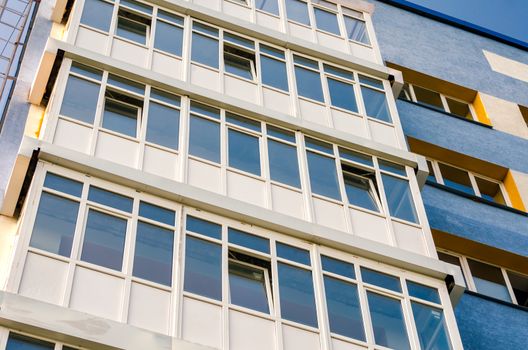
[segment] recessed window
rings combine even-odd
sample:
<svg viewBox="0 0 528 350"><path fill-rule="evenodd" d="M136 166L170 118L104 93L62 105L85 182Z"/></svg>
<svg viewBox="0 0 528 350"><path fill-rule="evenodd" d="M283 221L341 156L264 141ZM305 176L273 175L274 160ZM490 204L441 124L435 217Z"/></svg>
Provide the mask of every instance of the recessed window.
<svg viewBox="0 0 528 350"><path fill-rule="evenodd" d="M507 205L500 184L497 182L487 180L477 176L475 176L475 180L481 196L483 198L496 203L504 205Z"/></svg>
<svg viewBox="0 0 528 350"><path fill-rule="evenodd" d="M507 275L511 285L517 304L523 306L528 307L528 276L519 274L514 272L508 271Z"/></svg>
<svg viewBox="0 0 528 350"><path fill-rule="evenodd" d="M118 13L116 35L123 38L136 42L143 45L146 45L150 29L151 20L145 17L137 15L131 12L121 9L120 9Z"/></svg>
<svg viewBox="0 0 528 350"><path fill-rule="evenodd" d="M233 259L230 259L228 266L229 274L230 303L245 307L257 311L270 314L270 294L269 269L247 263ZM234 256L240 256L240 254Z"/></svg>
<svg viewBox="0 0 528 350"><path fill-rule="evenodd" d="M449 108L449 112L458 116L466 119L473 120L472 114L468 103L463 102L446 97L446 101Z"/></svg>
<svg viewBox="0 0 528 350"><path fill-rule="evenodd" d="M94 123L95 116L100 88L100 84L83 79L76 76L69 75L67 82L61 108L60 113L61 115L73 118L90 124Z"/></svg>
<svg viewBox="0 0 528 350"><path fill-rule="evenodd" d="M443 163L438 163L441 174L445 185L447 186L466 193L474 195L475 193L473 189L469 175L467 171L457 168L448 165Z"/></svg>
<svg viewBox="0 0 528 350"><path fill-rule="evenodd" d="M247 52L243 50L236 47L224 44L224 66L226 72L236 75L249 80L254 80L255 76L255 57L254 53Z"/></svg>
<svg viewBox="0 0 528 350"><path fill-rule="evenodd" d="M104 1L96 0L85 0L80 22L91 27L107 32L109 31L114 5L110 3Z"/></svg>
<svg viewBox="0 0 528 350"><path fill-rule="evenodd" d="M436 108L440 109L444 109L442 101L440 94L434 91L423 88L417 86L413 86L417 102Z"/></svg>
<svg viewBox="0 0 528 350"><path fill-rule="evenodd" d="M375 183L375 176L373 172L364 170L343 164L342 166L345 189L347 196L348 202L353 205L358 206L370 210L379 212L380 206Z"/></svg>
<svg viewBox="0 0 528 350"><path fill-rule="evenodd" d="M102 127L132 137L137 137L142 109L142 102L137 99L129 97L123 94L111 90L107 90L105 100Z"/></svg>
<svg viewBox="0 0 528 350"><path fill-rule="evenodd" d="M286 6L286 12L288 20L291 20L305 25L310 26L310 21L308 11L308 6L306 2L298 0L285 0Z"/></svg>
<svg viewBox="0 0 528 350"><path fill-rule="evenodd" d="M513 302L509 294L504 277L500 268L490 265L471 259L467 259L468 264L470 269L477 292L492 297L509 302Z"/></svg>

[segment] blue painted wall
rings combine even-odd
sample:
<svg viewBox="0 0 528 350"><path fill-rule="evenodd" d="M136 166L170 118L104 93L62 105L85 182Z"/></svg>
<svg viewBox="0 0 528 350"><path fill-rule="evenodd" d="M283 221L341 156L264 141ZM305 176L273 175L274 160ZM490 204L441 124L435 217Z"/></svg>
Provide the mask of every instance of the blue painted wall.
<svg viewBox="0 0 528 350"><path fill-rule="evenodd" d="M464 294L459 303L455 309L455 313L464 348L466 350L526 350L528 347L528 311L518 309L505 305L484 299L474 295Z"/></svg>
<svg viewBox="0 0 528 350"><path fill-rule="evenodd" d="M528 217L483 203L477 202L465 197L431 186L425 185L422 191L422 196L431 228L436 229L488 245L528 257Z"/></svg>
<svg viewBox="0 0 528 350"><path fill-rule="evenodd" d="M482 51L483 49L523 63L528 64L528 52L501 43L469 32L413 13L375 0L368 0L376 5L373 17L375 30L384 60L392 62L426 74L526 106L528 106L528 83L492 71Z"/></svg>
<svg viewBox="0 0 528 350"><path fill-rule="evenodd" d="M398 99L397 105L404 133L408 136L448 149L512 169L528 174L528 140L506 133L481 126L411 103Z"/></svg>

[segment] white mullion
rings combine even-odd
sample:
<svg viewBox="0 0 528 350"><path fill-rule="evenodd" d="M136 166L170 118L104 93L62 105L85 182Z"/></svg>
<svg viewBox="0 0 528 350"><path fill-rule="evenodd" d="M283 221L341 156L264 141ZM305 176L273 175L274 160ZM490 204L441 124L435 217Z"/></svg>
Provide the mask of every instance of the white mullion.
<svg viewBox="0 0 528 350"><path fill-rule="evenodd" d="M224 57L224 51L225 43L224 36L225 30L222 28L214 27L219 30L218 31L218 37L217 39L219 43L218 48L219 46L219 54L218 52L219 66L218 68L219 72L219 78L221 79L220 84L220 89L219 93L224 94L225 94L226 88L226 78L225 80L226 75ZM220 2L223 3L223 1Z"/></svg>
<svg viewBox="0 0 528 350"><path fill-rule="evenodd" d="M310 29L312 34L312 38L311 39L317 42L318 42L317 31L317 27L313 5L312 6L311 1L305 0L300 0L306 4L308 14L309 22L310 23L308 26Z"/></svg>
<svg viewBox="0 0 528 350"><path fill-rule="evenodd" d="M109 28L108 37L108 43L107 41L105 56L110 56L111 55L111 51L114 43L115 33L117 29L118 15L119 10L120 6L120 2L119 0L115 0L115 2L111 20Z"/></svg>
<svg viewBox="0 0 528 350"><path fill-rule="evenodd" d="M296 76L295 69L297 65L294 61L294 53L288 49L286 53L290 62L287 66L287 71L289 71L291 80L291 88L290 95L293 100L293 108L292 112L293 116L302 119L301 113L300 98L300 94L299 96L297 85L298 87Z"/></svg>
<svg viewBox="0 0 528 350"><path fill-rule="evenodd" d="M261 152L261 177L263 177L266 185L266 196L267 208L272 209L273 205L272 191L270 162L268 145L267 128L267 123L261 123L261 131L262 135L259 139L259 141Z"/></svg>
<svg viewBox="0 0 528 350"><path fill-rule="evenodd" d="M172 318L170 316L168 328L170 333L169 334L177 338L181 338L181 331L180 333L183 315L183 291L184 251L184 239L185 235L184 222L185 211L183 206L181 206L175 211L176 219L175 228L173 232L174 236L173 247L173 253L172 270L170 306Z"/></svg>
<svg viewBox="0 0 528 350"><path fill-rule="evenodd" d="M189 82L191 77L190 76L191 68L190 70L191 64L191 57L192 41L193 33L192 26L193 22L191 16L188 15L184 17L183 27L182 50L182 70L180 74L180 78L185 82Z"/></svg>
<svg viewBox="0 0 528 350"><path fill-rule="evenodd" d="M404 317L404 322L407 329L407 338L412 349L420 350L420 343L415 320L412 309L412 302L410 299L405 279L399 276L399 281L402 288L403 298L400 302L402 308L402 312Z"/></svg>
<svg viewBox="0 0 528 350"><path fill-rule="evenodd" d="M513 207L513 205L509 196L509 194L503 182L501 181L496 183L499 185L499 190L500 190L503 197L507 206L512 207Z"/></svg>
<svg viewBox="0 0 528 350"><path fill-rule="evenodd" d="M273 280L272 291L274 296L273 300L274 300L273 316L275 321L274 323L275 331L275 346L277 350L282 350L284 347L283 343L282 322L280 303L279 277L278 270L278 264L276 252L276 239L272 236L269 241L270 242L271 268L271 273L274 278Z"/></svg>
<svg viewBox="0 0 528 350"><path fill-rule="evenodd" d="M310 222L315 222L315 213L313 204L309 172L307 155L307 151L305 144L303 134L298 131L295 134L298 146L297 148L297 152L300 168L301 186L304 200L305 204L305 219Z"/></svg>
<svg viewBox="0 0 528 350"><path fill-rule="evenodd" d="M188 163L189 155L190 133L190 105L191 99L187 96L180 96L180 106L179 110L180 114L179 133L178 156L178 169L176 173L176 179L184 183L188 183Z"/></svg>
<svg viewBox="0 0 528 350"><path fill-rule="evenodd" d="M380 199L384 209L383 212L385 216L386 226L389 239L389 244L393 246L397 246L397 242L392 222L392 217L385 192L384 185L381 172L379 166L377 156L372 158L375 170L375 176L378 184L378 188Z"/></svg>
<svg viewBox="0 0 528 350"><path fill-rule="evenodd" d="M347 195L344 180L344 176L342 168L337 145L333 144L333 154L334 162L336 169L336 173L338 182L338 186L340 194L340 200L339 200L342 204L345 221L345 225L349 233L353 234L353 228L351 214L349 208L350 201Z"/></svg>
<svg viewBox="0 0 528 350"><path fill-rule="evenodd" d="M326 74L324 70L324 66L322 62L318 60L319 69L319 73L320 77L324 103L324 107L326 114L325 118L328 126L331 128L334 128L333 117L332 119L331 103L331 99L330 92L327 79L328 79Z"/></svg>
<svg viewBox="0 0 528 350"><path fill-rule="evenodd" d="M367 290L363 284L362 277L359 264L354 260L354 269L357 281L358 296L364 329L367 344L375 344L374 331L368 303L368 297Z"/></svg>
<svg viewBox="0 0 528 350"><path fill-rule="evenodd" d="M480 123L478 116L472 103L463 102L466 103L469 109L471 116L472 120Z"/></svg>
<svg viewBox="0 0 528 350"><path fill-rule="evenodd" d="M260 61L261 56L260 49L261 42L259 41L260 42L255 42L255 47L254 51L255 57L255 75L257 87L257 99L256 103L260 105L264 105L264 102L263 79ZM253 8L252 13L255 14L255 6L251 7Z"/></svg>
<svg viewBox="0 0 528 350"><path fill-rule="evenodd" d="M43 122L42 128L40 131L39 138L50 143L53 143L53 139L56 132L59 119L60 112L66 91L67 84L69 77L72 63L71 59L66 58L59 69L55 86L52 91L48 110L45 113L44 118L46 118ZM100 82L96 83L100 86ZM91 79L87 81L92 81Z"/></svg>
<svg viewBox="0 0 528 350"><path fill-rule="evenodd" d="M227 178L228 156L229 158L228 151L229 150L228 145L229 139L228 134L229 128L227 125L225 118L225 109L220 109L220 157L221 179L221 194L227 195L228 191L227 186Z"/></svg>
<svg viewBox="0 0 528 350"><path fill-rule="evenodd" d="M180 245L178 251L180 255L173 266L177 268L178 276L174 276L173 279L178 281L174 288L174 297L176 301L177 312L174 327L174 332L177 338L182 338L183 332L183 322L184 300L185 298L184 293L185 271L187 245L186 220L189 213L188 208L182 206L181 210L180 225L179 224L181 236L179 239Z"/></svg>
<svg viewBox="0 0 528 350"><path fill-rule="evenodd" d="M229 336L230 331L229 312L230 297L229 274L228 266L229 262L229 256L228 251L229 249L227 241L228 235L228 228L225 222L222 222L221 227L221 249L222 253L221 256L221 283L222 297L221 301L222 309L222 339L223 349L230 349L229 345L230 341Z"/></svg>
<svg viewBox="0 0 528 350"><path fill-rule="evenodd" d="M312 255L313 277L316 307L319 323L320 337L322 345L322 349L332 349L332 344L329 315L326 300L326 296L324 288L324 275L322 271L322 265L320 259L321 256L318 245L314 245L310 252Z"/></svg>
<svg viewBox="0 0 528 350"><path fill-rule="evenodd" d="M338 25L341 35L340 35L343 40L344 40L344 44L346 47L346 53L349 54L353 54L351 46L349 43L348 35L345 22L343 10L341 4L337 4L337 17Z"/></svg>
<svg viewBox="0 0 528 350"><path fill-rule="evenodd" d="M414 102L418 102L416 96L414 89L414 88L413 84L409 83L408 82L409 91L411 96L410 96L412 101Z"/></svg>
<svg viewBox="0 0 528 350"><path fill-rule="evenodd" d="M157 23L157 15L159 7L154 5L152 8L152 12L149 16L151 25L147 26L149 30L146 31L146 39L147 55L147 59L146 66L152 70L153 55L154 49L155 34Z"/></svg>
<svg viewBox="0 0 528 350"><path fill-rule="evenodd" d="M125 238L125 242L123 250L123 254L122 271L125 276L121 315L121 321L127 323L131 292L131 288L132 282L131 278L133 271L133 266L135 251L135 246L139 217L139 200L136 195L133 199L133 206L131 216L127 221L127 228Z"/></svg>
<svg viewBox="0 0 528 350"><path fill-rule="evenodd" d="M474 282L472 274L466 257L464 256L458 256L460 263L463 272L466 277L466 282L468 285L469 290L474 292L478 292L478 291Z"/></svg>
<svg viewBox="0 0 528 350"><path fill-rule="evenodd" d="M480 190L477 183L474 174L469 171L462 169L459 170L465 171L468 175L472 186L476 196L481 197L482 197Z"/></svg>
<svg viewBox="0 0 528 350"><path fill-rule="evenodd" d="M358 83L354 84L354 89L357 99L356 99L358 107L358 112L362 119L364 126L364 130L366 134L366 138L372 139L372 135L366 110L366 105L362 94L361 87L363 86L359 81L359 74L355 71L353 72L354 80Z"/></svg>
<svg viewBox="0 0 528 350"><path fill-rule="evenodd" d="M98 97L98 101L96 107L92 132L90 139L89 150L88 155L94 156L99 135L102 124L104 111L105 101L105 97L109 72L104 70L103 73L100 85L100 89Z"/></svg>
<svg viewBox="0 0 528 350"><path fill-rule="evenodd" d="M514 304L518 305L518 302L512 286L508 276L507 272L504 268L500 267L501 272L507 288L511 299Z"/></svg>
<svg viewBox="0 0 528 350"><path fill-rule="evenodd" d="M74 44L78 34L81 22L80 22L84 8L85 0L79 0L74 2L72 7L71 12L70 18L66 26L67 34L66 42L73 45Z"/></svg>
<svg viewBox="0 0 528 350"><path fill-rule="evenodd" d="M151 85L145 85L145 91L142 100L143 103L141 108L141 113L138 113L137 128L137 136L136 136L139 147L139 155L138 153L136 168L143 170L144 159L145 155L146 141L146 135L148 126L148 122L150 103L150 99Z"/></svg>
<svg viewBox="0 0 528 350"><path fill-rule="evenodd" d="M446 113L451 113L449 106L447 102L446 96L440 93L435 91L439 96L440 96L443 107Z"/></svg>

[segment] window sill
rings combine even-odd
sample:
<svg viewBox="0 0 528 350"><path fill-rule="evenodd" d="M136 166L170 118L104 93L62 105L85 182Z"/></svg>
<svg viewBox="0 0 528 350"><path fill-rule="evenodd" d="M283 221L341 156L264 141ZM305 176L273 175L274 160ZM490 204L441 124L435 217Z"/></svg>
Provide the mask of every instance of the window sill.
<svg viewBox="0 0 528 350"><path fill-rule="evenodd" d="M514 213L524 216L528 217L528 213L511 207L493 202L474 195L469 194L459 190L434 182L430 180L426 180L426 184L433 187L438 188L451 193L473 200L473 201L485 204Z"/></svg>
<svg viewBox="0 0 528 350"><path fill-rule="evenodd" d="M464 293L473 296L493 302L507 306L513 308L523 311L528 312L528 307L527 307L509 302L482 294L473 291L467 290L465 290Z"/></svg>
<svg viewBox="0 0 528 350"><path fill-rule="evenodd" d="M486 124L476 121L467 119L445 111L421 103L398 98L398 100L404 102L408 103L440 113L456 119L470 123L481 126L487 128L492 129L494 128L490 125Z"/></svg>

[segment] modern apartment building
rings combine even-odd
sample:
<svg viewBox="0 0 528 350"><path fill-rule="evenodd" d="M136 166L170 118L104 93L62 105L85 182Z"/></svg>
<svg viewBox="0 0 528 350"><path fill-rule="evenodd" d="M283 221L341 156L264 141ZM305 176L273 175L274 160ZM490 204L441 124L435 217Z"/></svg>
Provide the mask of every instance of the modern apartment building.
<svg viewBox="0 0 528 350"><path fill-rule="evenodd" d="M527 349L528 301L528 221L526 210L528 203L528 45L501 36L492 35L484 28L477 28L401 1L375 1L376 10L373 19L382 56L387 65L402 72L405 83L397 102L401 122L411 151L427 157L429 176L422 191L422 196L440 260L461 266L468 288L454 309L464 349Z"/></svg>
<svg viewBox="0 0 528 350"><path fill-rule="evenodd" d="M41 1L0 134L0 267L0 349L204 349L307 350L521 348L523 344L527 231L525 208L528 194L525 117L528 87L523 81L524 51L378 1L340 0L115 0ZM457 43L469 49L457 51Z"/></svg>

